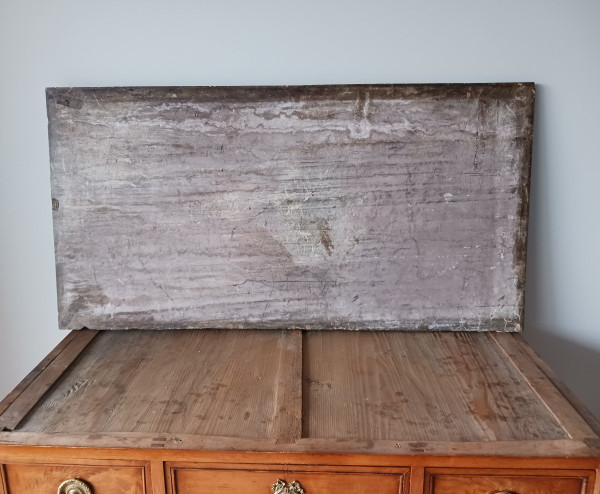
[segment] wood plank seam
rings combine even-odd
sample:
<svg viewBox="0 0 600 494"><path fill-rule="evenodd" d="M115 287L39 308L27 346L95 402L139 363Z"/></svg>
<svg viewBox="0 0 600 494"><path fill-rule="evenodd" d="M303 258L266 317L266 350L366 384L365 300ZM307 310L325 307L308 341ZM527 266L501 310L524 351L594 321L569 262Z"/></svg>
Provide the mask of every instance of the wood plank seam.
<svg viewBox="0 0 600 494"><path fill-rule="evenodd" d="M600 438L588 438L584 439L584 441L589 447L596 451L596 453L600 458Z"/></svg>
<svg viewBox="0 0 600 494"><path fill-rule="evenodd" d="M23 393L26 389L57 357L75 337L76 331L70 331L43 360L6 396L0 403L0 416L4 413L7 408Z"/></svg>
<svg viewBox="0 0 600 494"><path fill-rule="evenodd" d="M281 346L278 361L278 368L276 392L274 403L273 432L272 436L276 439L277 443L289 443L294 442L302 436L302 377L303 373L302 366L303 336L301 330L284 330L281 334Z"/></svg>
<svg viewBox="0 0 600 494"><path fill-rule="evenodd" d="M534 361L540 369L564 397L587 423L595 434L600 438L600 421L566 385L544 361L535 352L524 340L521 335L515 335L515 339L519 341L523 349Z"/></svg>
<svg viewBox="0 0 600 494"><path fill-rule="evenodd" d="M504 347L501 342L497 339L493 333L489 333L489 337L497 344L501 352L506 356L508 360L521 375L531 388L534 393L535 393L551 415L563 428L570 439L574 439L574 438L570 431L566 429L560 419L554 411L543 398L540 394L538 390L531 382L529 378L515 361Z"/></svg>
<svg viewBox="0 0 600 494"><path fill-rule="evenodd" d="M95 337L99 331L91 330L83 330L75 332L76 334L73 338L65 347L36 377L19 395L7 408L0 418L0 431L4 430L11 431L15 429L21 421L43 396L71 365L81 353Z"/></svg>
<svg viewBox="0 0 600 494"><path fill-rule="evenodd" d="M589 423L583 418L577 409L549 377L539 363L539 358L531 351L527 351L528 347L518 335L505 335L497 333L488 333L489 338L496 343L500 350L528 384L548 411L571 439L582 440L596 435ZM545 382L549 380L553 388L548 390L541 389L536 383L537 378L518 364L510 347L517 346L517 350L525 355L535 370L543 375ZM559 406L551 406L548 400L560 401ZM510 336L510 340L503 337Z"/></svg>

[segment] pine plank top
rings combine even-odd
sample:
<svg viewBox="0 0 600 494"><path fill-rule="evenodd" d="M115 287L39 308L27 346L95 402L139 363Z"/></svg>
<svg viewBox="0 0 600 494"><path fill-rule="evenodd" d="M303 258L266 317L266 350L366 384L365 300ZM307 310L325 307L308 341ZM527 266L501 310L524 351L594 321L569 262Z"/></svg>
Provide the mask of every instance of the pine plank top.
<svg viewBox="0 0 600 494"><path fill-rule="evenodd" d="M292 328L313 329L493 330L520 331L522 320L526 232L534 91L533 84L468 84L274 87L56 88L47 90L53 207L60 327L72 329Z"/></svg>
<svg viewBox="0 0 600 494"><path fill-rule="evenodd" d="M486 335L463 333L443 333L355 332L343 337L336 333L315 332L305 335L304 359L305 399L305 437L316 437L426 441L505 441L568 438L567 434L512 364L506 360Z"/></svg>
<svg viewBox="0 0 600 494"><path fill-rule="evenodd" d="M600 430L597 422L585 419L586 412L571 403L516 334L379 332L244 330L190 330L186 331L100 331L59 378L31 409L25 407L13 431L0 433L0 444L15 443L112 446L227 449L269 451L393 452L394 448L436 453L452 451L462 454L522 454L525 450L543 456L562 450L572 455L592 455ZM0 425L9 410L14 417L17 400L0 417ZM34 380L29 386L42 387Z"/></svg>
<svg viewBox="0 0 600 494"><path fill-rule="evenodd" d="M234 330L223 339L214 331L143 332L139 331L100 333L75 365L70 368L18 430L42 432L136 432L173 433L244 437L271 437L274 423L274 406L277 396L279 375L289 367L280 368L279 357L283 332L246 332Z"/></svg>

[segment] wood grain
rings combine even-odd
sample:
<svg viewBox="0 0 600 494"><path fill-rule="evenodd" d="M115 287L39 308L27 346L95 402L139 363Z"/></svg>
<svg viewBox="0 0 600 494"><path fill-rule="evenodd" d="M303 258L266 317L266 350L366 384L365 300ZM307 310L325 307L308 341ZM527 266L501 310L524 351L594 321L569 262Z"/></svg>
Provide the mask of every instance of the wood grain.
<svg viewBox="0 0 600 494"><path fill-rule="evenodd" d="M102 332L80 359L57 383L20 426L18 430L55 433L84 432L153 432L153 443L160 448L175 434L219 435L241 437L269 437L276 412L276 397L280 368L279 363L282 337L280 332L267 330L248 332L234 330L223 332L205 330L168 332L144 331Z"/></svg>
<svg viewBox="0 0 600 494"><path fill-rule="evenodd" d="M296 330L282 330L281 335L281 340L278 363L279 367L277 375L275 407L272 424L273 428L269 436L277 439L279 443L293 442L301 437L302 433L302 351L303 346L302 331Z"/></svg>
<svg viewBox="0 0 600 494"><path fill-rule="evenodd" d="M47 94L60 327L105 329L238 328L519 330L521 326L534 89L532 84L396 85L218 88L106 88L48 89Z"/></svg>
<svg viewBox="0 0 600 494"><path fill-rule="evenodd" d="M69 337L66 345L60 345L49 355L56 355L51 359L47 359L45 364L39 367L40 372L33 376L26 378L27 387L22 390L0 416L0 429L13 430L44 395L61 375L66 371L80 354L97 335L97 331L86 330L77 332L73 337Z"/></svg>
<svg viewBox="0 0 600 494"><path fill-rule="evenodd" d="M410 494L423 494L424 490L424 483L425 469L421 466L411 468L410 476Z"/></svg>
<svg viewBox="0 0 600 494"><path fill-rule="evenodd" d="M304 351L304 436L325 438L390 439L401 441L484 441L562 439L569 437L522 376L504 356L487 334L468 333L338 332L306 332Z"/></svg>
<svg viewBox="0 0 600 494"><path fill-rule="evenodd" d="M0 494L8 494L7 492L7 488L5 478L5 474L4 465L0 464Z"/></svg>
<svg viewBox="0 0 600 494"><path fill-rule="evenodd" d="M41 448L37 446L0 444L0 462L58 462L91 461L98 462L110 458L119 463L127 460L178 462L198 462L208 467L212 464L229 464L241 466L247 464L276 465L293 465L296 469L301 465L308 467L335 465L337 469L342 465L351 471L363 466L392 467L428 467L460 468L581 469L598 470L600 466L600 456L576 450L577 441L570 440L554 441L537 441L538 449L531 447L532 442L502 442L494 453L495 442L475 443L472 449L468 443L452 443L449 447L440 442L426 452L412 453L404 442L394 451L391 441L372 441L370 446L364 441L348 441L358 447L346 447L344 452L326 450L318 451L320 440L305 440L313 443L313 449L302 451L289 445L279 451L227 450L200 446L187 449L167 449L132 447L126 441L115 447L101 446L97 436L91 436L90 445L76 447L49 445ZM32 434L4 432L0 434L21 436ZM376 447L380 443L388 443L389 448ZM232 442L232 438L219 438L224 442ZM240 443L252 440L237 438ZM329 446L338 442L328 441ZM524 445L525 449L518 449Z"/></svg>
<svg viewBox="0 0 600 494"><path fill-rule="evenodd" d="M424 494L466 494L499 493L503 491L513 492L521 494L585 494L590 483L594 476L594 471L576 470L568 471L559 469L531 471L489 469L483 470L463 468L465 469L431 469L427 471Z"/></svg>
<svg viewBox="0 0 600 494"><path fill-rule="evenodd" d="M174 468L171 472L171 490L166 494L194 494L198 492L242 492L246 494L264 494L270 492L272 484L279 478L287 482L298 481L306 493L328 493L343 492L349 494L363 494L369 492L377 492L383 494L404 494L402 474L345 473L319 472L271 471L245 470Z"/></svg>
<svg viewBox="0 0 600 494"><path fill-rule="evenodd" d="M150 464L151 494L166 494L166 481L164 465L163 461L151 461Z"/></svg>
<svg viewBox="0 0 600 494"><path fill-rule="evenodd" d="M535 353L527 344L519 334L511 338L506 338L501 334L491 334L490 336L502 349L508 359L513 362L535 392L539 395L541 399L571 437L578 439L595 438L600 435L600 423L578 398L563 384L551 370Z"/></svg>
<svg viewBox="0 0 600 494"><path fill-rule="evenodd" d="M301 437L370 440L476 442L480 441L557 440L570 438L546 403L488 334L458 333L354 332L306 332L261 330L253 332L196 330L167 332L154 331L102 332L73 366L61 378L21 423L18 431L41 433L153 433L155 447L171 447L173 435L226 436L271 439L283 443L296 441ZM573 409L567 411L570 420L585 423ZM518 362L527 367L530 357L521 356Z"/></svg>
<svg viewBox="0 0 600 494"><path fill-rule="evenodd" d="M56 494L58 487L63 481L73 478L78 478L86 482L93 490L94 494L111 494L115 493L138 494L146 494L146 490L143 467L134 467L113 465L105 466L42 464L9 464L5 465L8 494Z"/></svg>
<svg viewBox="0 0 600 494"><path fill-rule="evenodd" d="M229 330L224 331L197 330L193 331L101 331L12 432L0 433L0 445L23 445L110 448L125 448L156 453L182 450L187 455L203 450L370 455L552 457L598 457L598 450L591 430L583 431L582 439L575 438L570 424L584 423L577 410L550 393L553 383L542 374L531 380L531 365L537 365L528 352L512 352L510 357L496 341L497 335L470 333L338 332L321 332ZM525 346L519 335L501 335ZM299 389L302 375L304 390Z"/></svg>
<svg viewBox="0 0 600 494"><path fill-rule="evenodd" d="M291 443L279 443L274 439L216 436L208 436L193 434L170 434L165 442L156 443L154 433L69 433L5 432L0 434L0 446L36 446L73 448L122 448L144 451L152 450L159 454L172 451L199 452L205 451L218 452L306 453L315 454L442 456L454 457L475 456L482 458L489 457L526 458L598 458L598 450L583 441L572 440L482 441L471 442L459 441L406 441L365 439L359 440L332 438L303 438Z"/></svg>
<svg viewBox="0 0 600 494"><path fill-rule="evenodd" d="M39 364L0 402L0 416L23 392L58 355L60 354L77 334L76 332L69 332L66 336L45 358L41 360Z"/></svg>
<svg viewBox="0 0 600 494"><path fill-rule="evenodd" d="M531 494L581 494L586 492L584 479L571 477L558 478L538 477L505 477L501 478L492 476L488 477L476 477L465 475L457 476L441 476L435 478L430 490L423 491L427 494L478 494L485 493L500 494L504 492L508 493Z"/></svg>

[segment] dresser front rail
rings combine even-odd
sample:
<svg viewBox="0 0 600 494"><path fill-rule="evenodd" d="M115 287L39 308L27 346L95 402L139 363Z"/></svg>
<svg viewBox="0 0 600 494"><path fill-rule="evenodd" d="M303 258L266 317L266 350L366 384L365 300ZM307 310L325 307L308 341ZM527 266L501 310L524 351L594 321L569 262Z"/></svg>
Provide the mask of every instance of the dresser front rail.
<svg viewBox="0 0 600 494"><path fill-rule="evenodd" d="M248 494L375 494L599 494L600 486L596 480L600 472L600 460L596 458L545 458L408 455L322 454L162 450L0 446L1 477L0 494L207 494L229 492Z"/></svg>

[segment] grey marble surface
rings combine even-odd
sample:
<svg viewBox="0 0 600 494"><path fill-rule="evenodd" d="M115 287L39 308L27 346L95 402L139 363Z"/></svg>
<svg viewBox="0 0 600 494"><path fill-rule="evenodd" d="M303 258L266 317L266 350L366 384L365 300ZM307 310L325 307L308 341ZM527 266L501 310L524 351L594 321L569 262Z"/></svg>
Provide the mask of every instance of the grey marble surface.
<svg viewBox="0 0 600 494"><path fill-rule="evenodd" d="M263 328L290 327L314 329L520 330L522 315L534 86L513 84L455 85L329 86L291 87L49 89L47 95L60 327L65 328L123 329L128 328Z"/></svg>

